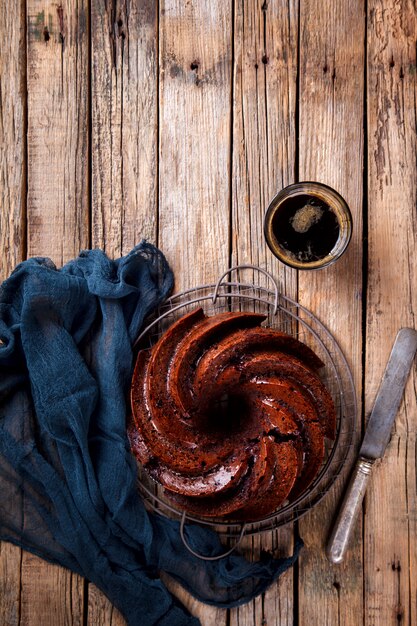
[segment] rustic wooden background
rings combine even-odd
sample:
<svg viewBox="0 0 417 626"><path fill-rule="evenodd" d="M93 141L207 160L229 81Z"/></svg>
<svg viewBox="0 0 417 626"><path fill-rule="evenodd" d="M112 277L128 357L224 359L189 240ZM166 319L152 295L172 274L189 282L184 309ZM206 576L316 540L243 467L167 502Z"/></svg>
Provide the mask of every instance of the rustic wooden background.
<svg viewBox="0 0 417 626"><path fill-rule="evenodd" d="M83 0L0 0L0 52L1 74L0 111L0 251L2 279L26 256L48 255L60 266L84 248L100 246L114 258L126 252L144 236L162 247L175 271L177 289L210 281L233 262L251 262L269 269L277 278L283 291L313 310L329 327L343 348L353 370L359 402L358 435L372 405L395 332L402 325L414 326L417 307L416 223L416 4L409 0ZM417 625L416 373L414 369L386 456L375 472L345 565L330 566L322 549L344 480L294 530L290 527L246 542L244 550L255 558L262 547L287 554L298 531L307 543L297 566L283 576L262 598L232 612L212 609L186 597L184 601L205 626L361 626ZM283 186L302 179L322 181L336 188L347 199L354 217L354 236L346 256L333 267L314 273L298 273L279 264L267 249L262 235L263 215L270 199ZM125 622L91 583L3 542L0 547L0 624L8 626L121 626Z"/></svg>

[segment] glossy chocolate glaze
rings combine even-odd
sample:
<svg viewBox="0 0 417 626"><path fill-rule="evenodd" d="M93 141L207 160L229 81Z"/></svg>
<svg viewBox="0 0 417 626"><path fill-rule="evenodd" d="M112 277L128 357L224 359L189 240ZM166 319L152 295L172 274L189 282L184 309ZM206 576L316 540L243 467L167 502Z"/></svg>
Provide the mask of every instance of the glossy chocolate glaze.
<svg viewBox="0 0 417 626"><path fill-rule="evenodd" d="M225 313L206 318L201 309L195 309L174 323L151 350L139 352L132 383L131 397L133 417L128 429L132 451L154 479L164 486L166 495L182 509L200 516L254 521L271 513L287 500L295 498L311 484L323 461L325 436L331 439L335 437L335 411L331 397L316 372L323 364L310 348L286 334L260 326L265 316L246 313Z"/></svg>

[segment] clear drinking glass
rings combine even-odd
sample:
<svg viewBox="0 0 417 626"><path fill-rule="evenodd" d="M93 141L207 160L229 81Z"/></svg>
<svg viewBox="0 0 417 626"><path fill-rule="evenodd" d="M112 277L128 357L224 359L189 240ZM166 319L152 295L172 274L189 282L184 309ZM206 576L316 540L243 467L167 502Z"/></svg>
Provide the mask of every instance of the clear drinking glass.
<svg viewBox="0 0 417 626"><path fill-rule="evenodd" d="M275 256L286 265L298 269L320 269L334 263L345 251L350 241L352 233L352 217L349 207L340 194L328 186L318 182L300 182L285 187L273 198L266 212L264 224L264 234L269 247Z"/></svg>

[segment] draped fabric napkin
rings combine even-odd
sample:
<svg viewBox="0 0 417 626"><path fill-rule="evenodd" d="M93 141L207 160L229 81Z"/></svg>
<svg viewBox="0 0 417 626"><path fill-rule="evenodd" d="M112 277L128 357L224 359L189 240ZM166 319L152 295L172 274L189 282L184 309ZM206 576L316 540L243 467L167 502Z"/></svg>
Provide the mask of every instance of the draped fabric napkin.
<svg viewBox="0 0 417 626"><path fill-rule="evenodd" d="M173 286L173 276L162 254L150 244L143 242L124 257L111 262L101 250L85 251L59 271L48 258L33 258L20 264L0 288L0 539L12 542L50 561L64 566L94 582L123 614L130 625L151 626L196 625L200 622L174 599L159 578L159 570L166 571L199 600L221 607L236 606L259 594L295 561L299 547L289 559L275 559L268 553L258 563L250 563L236 554L217 561L205 562L191 555L181 541L178 522L146 512L136 488L137 469L127 441L125 424L133 362L132 345L148 315L166 298ZM208 555L220 554L223 549L216 534L207 528L191 525L186 527L187 541L196 552Z"/></svg>

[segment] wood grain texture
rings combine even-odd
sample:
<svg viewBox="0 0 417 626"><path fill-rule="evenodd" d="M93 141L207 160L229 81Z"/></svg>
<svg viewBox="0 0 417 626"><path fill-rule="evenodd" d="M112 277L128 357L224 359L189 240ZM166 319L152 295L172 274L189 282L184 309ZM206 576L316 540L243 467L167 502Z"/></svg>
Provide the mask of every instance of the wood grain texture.
<svg viewBox="0 0 417 626"><path fill-rule="evenodd" d="M25 118L26 96L26 32L24 4L17 2L10 7L3 6L0 12L0 31L9 35L0 39L0 280L5 279L15 265L23 259L25 254L26 180L25 174L26 142L26 122Z"/></svg>
<svg viewBox="0 0 417 626"><path fill-rule="evenodd" d="M0 281L4 280L18 263L24 259L26 243L25 213L26 209L26 122L25 118L26 96L26 38L25 7L23 2L16 2L7 7L2 6L0 12L0 32L8 35L0 37ZM22 551L17 547L7 543L0 543L0 625L17 626L20 622L20 574Z"/></svg>
<svg viewBox="0 0 417 626"><path fill-rule="evenodd" d="M311 0L301 2L300 31L299 144L299 179L323 182L336 189L347 201L353 216L354 232L348 251L335 265L319 271L299 273L299 301L317 315L333 334L349 361L354 377L358 398L361 398L362 310L362 208L364 37L365 17L363 0L350 0L338 5ZM361 623L363 612L361 523L357 524L349 553L343 566L331 566L325 557L324 550L327 535L347 474L345 470L338 483L318 506L299 523L300 533L306 544L299 561L299 623L335 625ZM360 435L360 412L356 440Z"/></svg>
<svg viewBox="0 0 417 626"><path fill-rule="evenodd" d="M225 626L227 623L227 611L206 605L198 601L192 596L184 590L180 584L172 578L163 572L161 572L161 579L172 594L174 594L191 614L199 618L202 626Z"/></svg>
<svg viewBox="0 0 417 626"><path fill-rule="evenodd" d="M417 237L416 206L417 179L416 168L416 55L417 19L415 3L404 0L387 5L376 0L368 3L368 94L369 228L369 261L366 342L366 387L365 406L368 416L396 333L401 326L416 327L417 297L416 291L417 275L415 256ZM414 365L395 424L392 438L381 464L377 467L366 500L364 535L365 551L365 626L388 625L411 625L417 623L417 543L416 434L417 429L416 384L416 369Z"/></svg>
<svg viewBox="0 0 417 626"><path fill-rule="evenodd" d="M0 542L0 624L11 626L18 626L20 622L21 605L20 604L20 583L22 550L16 546L5 542Z"/></svg>
<svg viewBox="0 0 417 626"><path fill-rule="evenodd" d="M278 280L280 289L289 296L296 297L297 279L295 270L287 269L275 259L267 247L263 234L263 220L267 206L279 189L294 181L296 142L295 123L297 63L298 8L296 2L270 3L236 1L235 5L234 40L232 186L232 265L250 263L267 269ZM248 604L231 611L230 626L247 626L278 623L282 625L293 625L293 571L290 570L261 597ZM269 550L280 556L288 555L292 551L293 535L291 527L277 532L246 538L238 549L253 560L259 559L261 550ZM240 278L256 284L269 284L262 275L246 271Z"/></svg>
<svg viewBox="0 0 417 626"><path fill-rule="evenodd" d="M274 195L285 186L294 182L296 145L296 113L298 4L290 0L284 3L261 3L254 0L250 2L235 2L235 65L233 95L233 125L232 220L233 231L232 246L233 263L252 263L268 269L280 283L280 287L290 296L296 296L296 272L281 265L268 249L263 234L263 222L266 210Z"/></svg>
<svg viewBox="0 0 417 626"><path fill-rule="evenodd" d="M87 622L88 626L124 626L126 623L123 617L120 613L110 602L95 585L89 583L88 590L88 603Z"/></svg>
<svg viewBox="0 0 417 626"><path fill-rule="evenodd" d="M289 569L272 585L268 588L266 592L252 601L230 611L230 626L292 626L294 622L294 615L295 611L293 589L294 584L293 575L293 570ZM243 555L250 561L259 560L261 552L270 552L277 558L289 556L293 548L293 529L289 526L273 532L269 532L244 538L239 547L239 553Z"/></svg>
<svg viewBox="0 0 417 626"><path fill-rule="evenodd" d="M85 1L66 0L60 4L39 0L28 0L27 5L28 157L27 237L28 256L49 256L59 266L79 253L80 249L88 247L89 232L88 182L88 58L87 5ZM21 625L50 624L54 626L83 624L83 580L65 570L46 563L35 556L24 553L22 560L21 595Z"/></svg>
<svg viewBox="0 0 417 626"><path fill-rule="evenodd" d="M231 130L231 90L232 22L231 2L214 1L209 3L185 3L178 0L162 0L160 4L160 64L159 147L160 153L159 176L159 244L166 254L174 270L177 290L213 281L229 265L230 154Z"/></svg>
<svg viewBox="0 0 417 626"><path fill-rule="evenodd" d="M140 2L98 0L91 5L92 65L92 233L93 246L102 246L112 258L127 252L144 237L156 241L157 209L158 152L157 131L158 109L157 4L151 0Z"/></svg>
<svg viewBox="0 0 417 626"><path fill-rule="evenodd" d="M28 256L47 255L60 266L88 245L88 73L88 58L87 7L86 0L67 0L58 5L55 1L27 0L28 119Z"/></svg>
<svg viewBox="0 0 417 626"><path fill-rule="evenodd" d="M83 626L84 589L81 578L65 569L54 565L48 564L34 555L23 552L21 586L21 606L20 625L25 626L72 626Z"/></svg>

